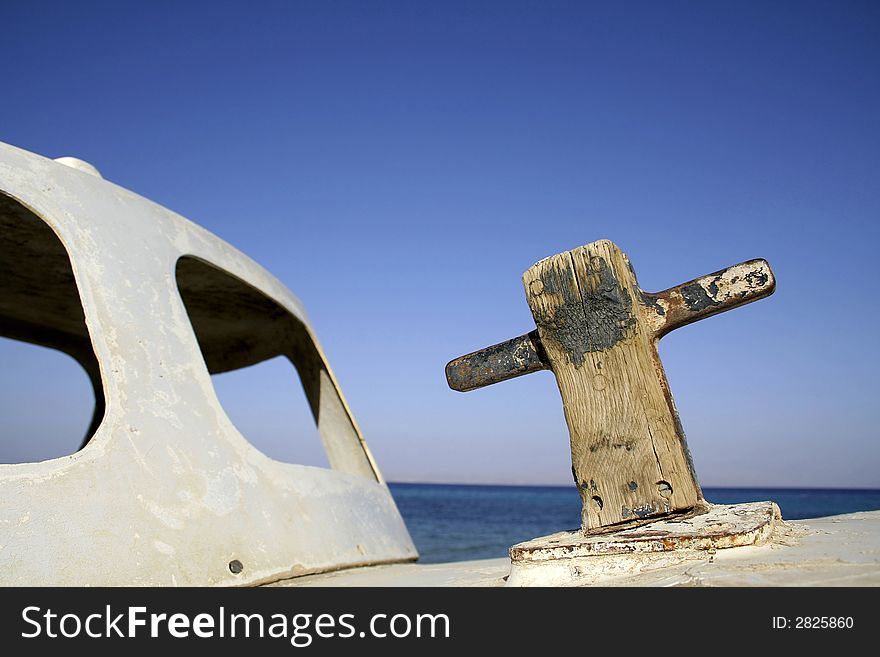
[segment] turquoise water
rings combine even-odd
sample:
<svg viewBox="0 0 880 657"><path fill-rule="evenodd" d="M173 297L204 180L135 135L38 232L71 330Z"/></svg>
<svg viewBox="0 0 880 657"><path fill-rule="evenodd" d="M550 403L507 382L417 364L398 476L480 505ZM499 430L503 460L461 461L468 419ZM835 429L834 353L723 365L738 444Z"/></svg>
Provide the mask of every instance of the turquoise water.
<svg viewBox="0 0 880 657"><path fill-rule="evenodd" d="M390 484L390 488L424 563L466 560L506 556L509 546L515 543L562 530L576 528L580 521L580 500L575 487L486 486L418 484ZM880 490L720 488L704 488L704 494L710 502L727 504L751 501L772 500L779 504L784 518L791 520L880 509Z"/></svg>

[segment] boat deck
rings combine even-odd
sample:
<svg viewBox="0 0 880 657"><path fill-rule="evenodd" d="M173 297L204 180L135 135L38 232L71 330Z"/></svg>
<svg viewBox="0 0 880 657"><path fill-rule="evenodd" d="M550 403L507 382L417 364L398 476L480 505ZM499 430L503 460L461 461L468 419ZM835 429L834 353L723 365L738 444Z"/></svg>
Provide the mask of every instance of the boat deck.
<svg viewBox="0 0 880 657"><path fill-rule="evenodd" d="M763 545L731 548L709 552L692 550L670 553L589 557L578 564L578 575L572 576L570 569L565 576L548 573L536 574L528 583L535 585L666 586L880 586L880 510L781 523L770 540ZM273 586L409 586L442 587L504 586L511 563L505 558L423 565L414 563L365 567L276 581Z"/></svg>

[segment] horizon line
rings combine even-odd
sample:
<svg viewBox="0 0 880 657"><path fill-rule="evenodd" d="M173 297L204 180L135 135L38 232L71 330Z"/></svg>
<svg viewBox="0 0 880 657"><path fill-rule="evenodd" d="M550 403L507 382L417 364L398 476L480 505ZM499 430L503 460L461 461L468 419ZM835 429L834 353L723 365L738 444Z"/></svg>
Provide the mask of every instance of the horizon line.
<svg viewBox="0 0 880 657"><path fill-rule="evenodd" d="M532 488L570 488L577 490L573 484L510 483L472 482L447 482L425 481L395 481L387 480L388 485L401 485L448 486L499 487ZM781 485L706 485L700 487L706 489L777 490L806 490L853 491L875 491L880 492L880 486L874 487L869 486L857 487L813 486Z"/></svg>

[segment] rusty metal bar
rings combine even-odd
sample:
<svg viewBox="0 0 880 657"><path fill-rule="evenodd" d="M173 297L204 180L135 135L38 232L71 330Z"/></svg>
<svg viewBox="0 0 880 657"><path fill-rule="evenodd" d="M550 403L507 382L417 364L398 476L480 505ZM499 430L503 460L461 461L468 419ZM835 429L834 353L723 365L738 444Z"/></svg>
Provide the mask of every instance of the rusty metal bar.
<svg viewBox="0 0 880 657"><path fill-rule="evenodd" d="M472 390L541 370L550 369L536 330L529 333L457 358L449 362L446 367L446 376L449 387L454 390L463 392Z"/></svg>
<svg viewBox="0 0 880 657"><path fill-rule="evenodd" d="M759 300L773 293L776 285L775 277L768 262L762 259L753 259L701 277L658 293L642 293L642 300L646 307L656 313L652 320L655 336L660 337L680 327L716 314Z"/></svg>

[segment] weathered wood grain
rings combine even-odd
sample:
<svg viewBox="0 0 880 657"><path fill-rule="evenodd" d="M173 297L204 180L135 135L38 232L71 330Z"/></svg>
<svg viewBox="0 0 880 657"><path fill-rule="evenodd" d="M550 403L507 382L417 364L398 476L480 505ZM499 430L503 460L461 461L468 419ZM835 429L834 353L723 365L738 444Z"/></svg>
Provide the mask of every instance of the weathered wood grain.
<svg viewBox="0 0 880 657"><path fill-rule="evenodd" d="M627 257L611 241L603 240L541 260L522 276L528 303L537 324L540 339L557 380L570 433L573 473L583 502L582 528L586 531L625 521L691 509L703 501L684 436L655 346L659 336L655 312L644 300Z"/></svg>

